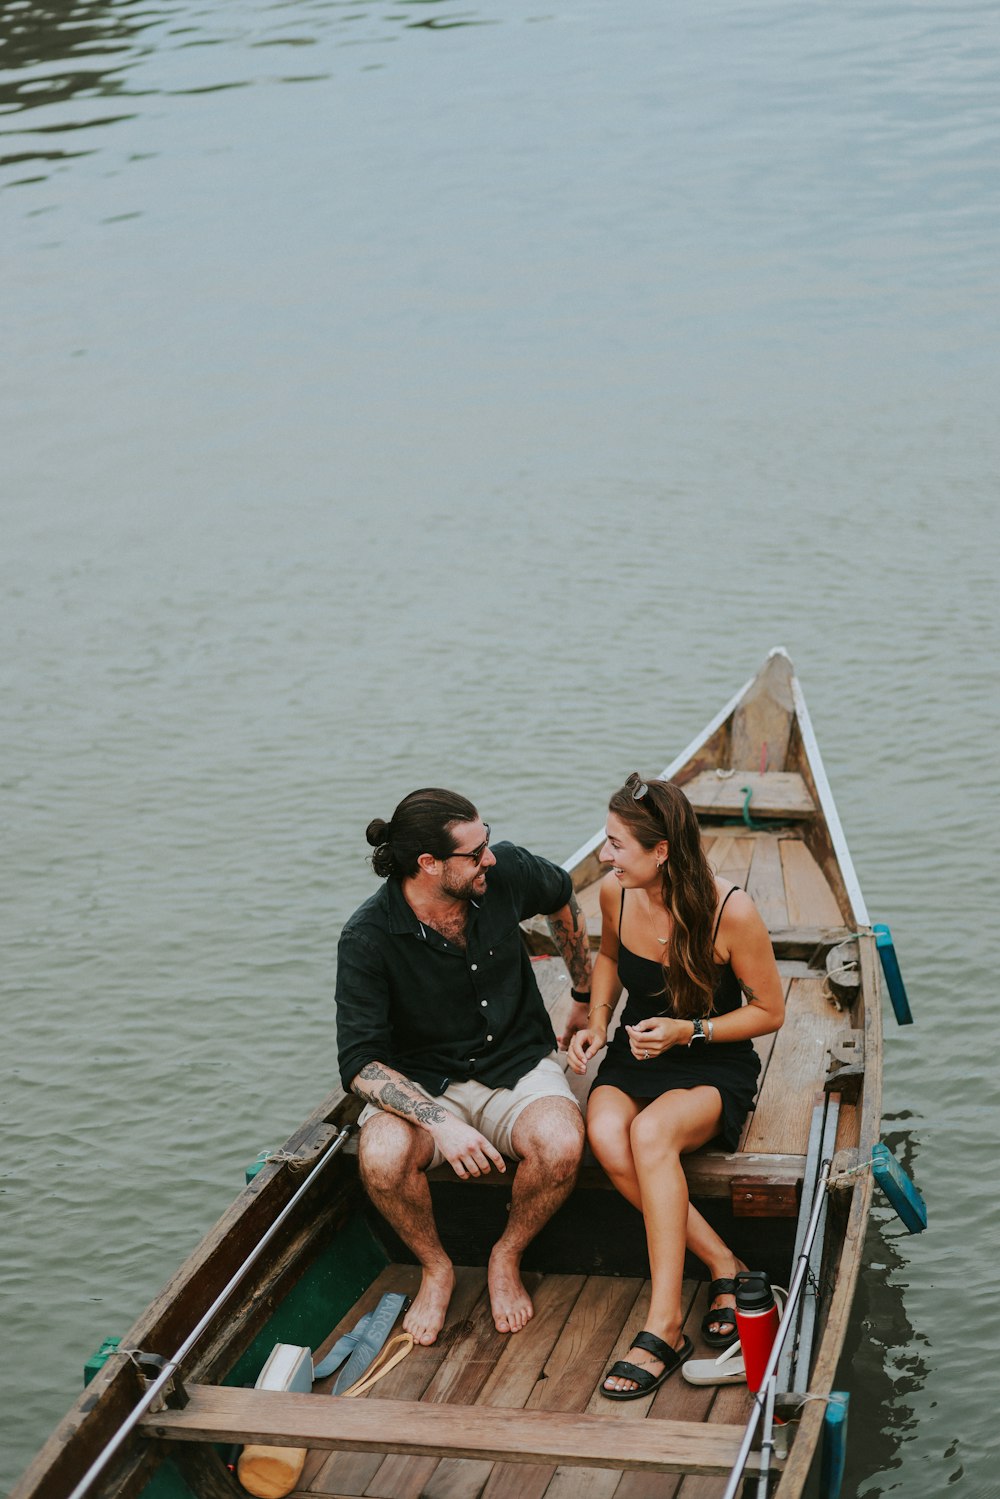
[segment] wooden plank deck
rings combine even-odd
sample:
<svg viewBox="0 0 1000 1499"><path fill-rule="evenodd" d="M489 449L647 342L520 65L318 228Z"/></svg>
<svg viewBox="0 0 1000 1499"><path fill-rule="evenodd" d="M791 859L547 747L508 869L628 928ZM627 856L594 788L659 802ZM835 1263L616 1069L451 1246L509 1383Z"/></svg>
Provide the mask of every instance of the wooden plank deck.
<svg viewBox="0 0 1000 1499"><path fill-rule="evenodd" d="M363 1398L340 1401L325 1399L334 1377L317 1383L312 1396L192 1386L187 1407L146 1418L148 1434L190 1441L297 1441L312 1448L295 1494L301 1499L636 1499L661 1499L676 1492L684 1470L709 1476L707 1494L719 1495L737 1450L751 1400L744 1387L689 1387L678 1372L652 1396L624 1404L608 1403L598 1391L609 1364L624 1354L648 1312L649 1282L600 1276L529 1276L536 1314L521 1334L498 1335L490 1317L484 1269L462 1269L445 1331L435 1346L415 1349ZM413 1292L418 1271L413 1266L391 1265L374 1282L316 1352L316 1359L387 1291ZM686 1329L695 1342L697 1356L711 1356L699 1334L706 1303L705 1286L685 1281Z"/></svg>

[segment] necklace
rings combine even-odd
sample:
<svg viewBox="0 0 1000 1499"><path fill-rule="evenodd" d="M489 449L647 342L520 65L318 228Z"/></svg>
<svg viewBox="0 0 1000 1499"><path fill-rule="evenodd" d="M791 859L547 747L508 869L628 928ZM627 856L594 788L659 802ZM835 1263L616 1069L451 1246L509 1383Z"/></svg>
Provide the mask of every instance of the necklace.
<svg viewBox="0 0 1000 1499"><path fill-rule="evenodd" d="M647 901L646 912L648 921L652 932L657 942L662 946L667 945L670 940L669 936L665 938L658 935L653 922L649 904L647 896Z"/></svg>

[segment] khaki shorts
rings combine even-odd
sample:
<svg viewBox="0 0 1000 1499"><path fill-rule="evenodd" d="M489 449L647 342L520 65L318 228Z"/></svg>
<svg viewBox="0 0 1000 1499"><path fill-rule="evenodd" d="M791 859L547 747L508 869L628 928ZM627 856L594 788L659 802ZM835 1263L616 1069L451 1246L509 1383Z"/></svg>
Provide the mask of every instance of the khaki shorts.
<svg viewBox="0 0 1000 1499"><path fill-rule="evenodd" d="M522 1111L532 1102L548 1097L566 1100L579 1110L580 1106L569 1087L557 1053L553 1052L543 1059L512 1088L492 1088L473 1080L453 1084L433 1099L468 1124L480 1131L501 1154L510 1159L518 1159L512 1140L514 1126ZM359 1127L381 1111L368 1103L359 1115ZM441 1164L444 1158L436 1146L429 1168Z"/></svg>

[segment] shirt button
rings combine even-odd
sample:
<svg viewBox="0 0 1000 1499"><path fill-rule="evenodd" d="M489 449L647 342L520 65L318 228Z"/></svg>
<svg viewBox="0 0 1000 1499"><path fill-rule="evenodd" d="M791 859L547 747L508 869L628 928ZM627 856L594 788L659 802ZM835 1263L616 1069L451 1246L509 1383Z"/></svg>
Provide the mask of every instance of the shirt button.
<svg viewBox="0 0 1000 1499"><path fill-rule="evenodd" d="M485 999L481 1001L481 1007L485 1007L487 1006L487 1002Z"/></svg>
<svg viewBox="0 0 1000 1499"><path fill-rule="evenodd" d="M493 1040L493 1036L488 1034L486 1038L487 1042L492 1042Z"/></svg>
<svg viewBox="0 0 1000 1499"><path fill-rule="evenodd" d="M477 971L478 966L476 963L472 963L474 964L471 964L471 971L474 971L473 972Z"/></svg>

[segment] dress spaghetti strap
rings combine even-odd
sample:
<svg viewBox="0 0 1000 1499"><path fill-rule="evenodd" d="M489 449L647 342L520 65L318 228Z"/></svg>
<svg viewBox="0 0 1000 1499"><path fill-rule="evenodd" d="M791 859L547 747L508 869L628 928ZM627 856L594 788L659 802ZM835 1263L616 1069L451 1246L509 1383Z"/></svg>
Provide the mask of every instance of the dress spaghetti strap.
<svg viewBox="0 0 1000 1499"><path fill-rule="evenodd" d="M712 939L714 945L721 922L723 912L730 897L736 890L742 888L734 885L725 896L719 908L718 914Z"/></svg>
<svg viewBox="0 0 1000 1499"><path fill-rule="evenodd" d="M734 885L729 890L720 905L711 943L715 943L724 910L730 896L742 887ZM618 931L619 941L621 940L621 927L624 909L625 888L622 888L619 915Z"/></svg>

